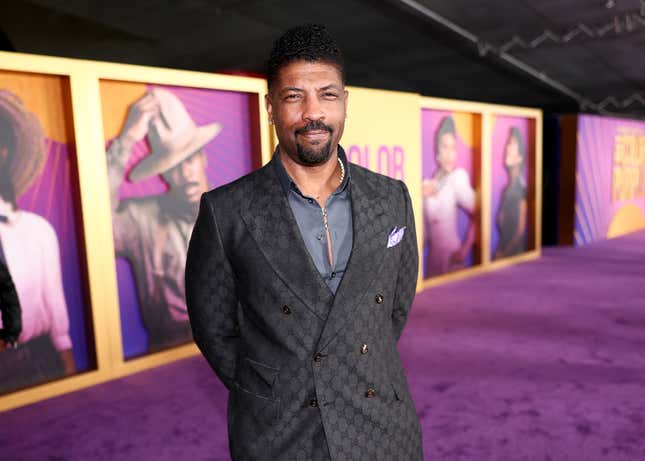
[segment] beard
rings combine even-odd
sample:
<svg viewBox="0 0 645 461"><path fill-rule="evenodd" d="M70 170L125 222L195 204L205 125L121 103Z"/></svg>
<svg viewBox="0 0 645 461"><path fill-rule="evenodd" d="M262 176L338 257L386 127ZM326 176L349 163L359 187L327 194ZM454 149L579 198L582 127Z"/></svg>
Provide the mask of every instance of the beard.
<svg viewBox="0 0 645 461"><path fill-rule="evenodd" d="M331 152L331 140L329 140L317 149L303 147L300 143L296 143L297 154L299 162L304 165L311 166L319 165L325 163L329 159Z"/></svg>
<svg viewBox="0 0 645 461"><path fill-rule="evenodd" d="M323 130L330 133L330 138L327 142L315 144L311 147L307 148L303 146L296 140L296 151L299 163L309 166L319 165L325 163L329 158L331 154L331 143L332 145L331 135L333 132L332 128L319 121L312 121L306 125L306 126L295 131L296 136L308 131L319 130Z"/></svg>

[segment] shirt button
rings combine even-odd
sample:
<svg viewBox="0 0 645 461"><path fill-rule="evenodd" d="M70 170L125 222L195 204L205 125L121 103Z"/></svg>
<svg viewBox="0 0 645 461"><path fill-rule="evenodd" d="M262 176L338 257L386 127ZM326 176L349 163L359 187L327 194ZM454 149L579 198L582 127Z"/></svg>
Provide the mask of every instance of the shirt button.
<svg viewBox="0 0 645 461"><path fill-rule="evenodd" d="M321 353L319 352L314 355L314 361L317 362L321 362L323 357Z"/></svg>
<svg viewBox="0 0 645 461"><path fill-rule="evenodd" d="M283 305L282 307L282 311L285 315L289 315L291 314L291 310L289 306L287 305Z"/></svg>
<svg viewBox="0 0 645 461"><path fill-rule="evenodd" d="M368 348L367 344L363 344L361 348L361 354L366 354L368 352Z"/></svg>
<svg viewBox="0 0 645 461"><path fill-rule="evenodd" d="M308 199L308 203L311 204L313 204L313 199Z"/></svg>
<svg viewBox="0 0 645 461"><path fill-rule="evenodd" d="M332 279L335 278L336 274L337 273L333 272L330 274L330 278Z"/></svg>
<svg viewBox="0 0 645 461"><path fill-rule="evenodd" d="M321 232L320 234L317 235L317 238L318 240L322 240L324 236Z"/></svg>
<svg viewBox="0 0 645 461"><path fill-rule="evenodd" d="M375 396L375 390L372 388L368 388L365 394L366 398L371 398Z"/></svg>
<svg viewBox="0 0 645 461"><path fill-rule="evenodd" d="M309 403L310 406L313 407L318 407L318 403L316 399L311 399Z"/></svg>
<svg viewBox="0 0 645 461"><path fill-rule="evenodd" d="M379 293L375 296L375 302L378 304L382 304L384 300L383 294Z"/></svg>

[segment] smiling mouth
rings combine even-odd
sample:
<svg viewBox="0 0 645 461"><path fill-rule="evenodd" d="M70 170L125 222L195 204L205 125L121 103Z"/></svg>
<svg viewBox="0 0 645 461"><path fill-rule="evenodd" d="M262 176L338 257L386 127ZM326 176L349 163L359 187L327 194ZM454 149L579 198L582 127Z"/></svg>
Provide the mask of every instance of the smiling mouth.
<svg viewBox="0 0 645 461"><path fill-rule="evenodd" d="M296 132L296 135L300 136L309 137L316 137L325 136L330 134L330 131L326 130L305 130L307 131L302 131Z"/></svg>

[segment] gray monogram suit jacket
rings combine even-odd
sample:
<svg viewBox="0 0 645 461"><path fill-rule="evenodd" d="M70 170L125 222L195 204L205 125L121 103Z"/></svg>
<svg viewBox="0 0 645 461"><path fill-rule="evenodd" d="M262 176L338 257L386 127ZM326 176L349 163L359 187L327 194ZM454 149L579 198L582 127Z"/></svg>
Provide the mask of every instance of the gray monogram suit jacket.
<svg viewBox="0 0 645 461"><path fill-rule="evenodd" d="M234 461L267 460L422 461L422 440L420 426L396 345L405 324L415 292L418 258L413 213L406 185L351 164L351 192L354 238L349 265L335 296L330 292L309 256L286 197L272 167L266 166L232 183L204 194L190 243L186 269L187 306L196 344L229 391L228 410L229 447ZM395 226L407 226L401 242L388 248L388 237Z"/></svg>

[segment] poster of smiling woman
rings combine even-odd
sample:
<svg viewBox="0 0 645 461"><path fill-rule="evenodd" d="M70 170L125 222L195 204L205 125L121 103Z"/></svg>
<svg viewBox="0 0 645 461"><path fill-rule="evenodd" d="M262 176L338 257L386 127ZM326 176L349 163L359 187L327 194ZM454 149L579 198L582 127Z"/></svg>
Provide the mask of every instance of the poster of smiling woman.
<svg viewBox="0 0 645 461"><path fill-rule="evenodd" d="M74 140L72 136L69 85L67 77L0 71L0 262L6 269L17 294L19 318L18 328L0 323L0 395L81 372L93 368L94 359L88 351L88 333L85 328L87 303L84 298L86 279L81 270L79 254L82 244L79 238L80 220L75 162ZM2 315L3 322L15 324L16 316Z"/></svg>
<svg viewBox="0 0 645 461"><path fill-rule="evenodd" d="M232 181L251 171L260 161L253 147L252 102L258 96L239 92L102 80L100 86L113 224L123 348L125 359L162 350L192 341L185 302L184 271L188 244L203 192Z"/></svg>
<svg viewBox="0 0 645 461"><path fill-rule="evenodd" d="M477 244L477 225L479 216L476 188L478 181L481 150L480 116L468 113L431 110L422 110L422 132L423 180L422 185L423 203L423 277L427 278L464 268L479 263L479 251L473 251Z"/></svg>

